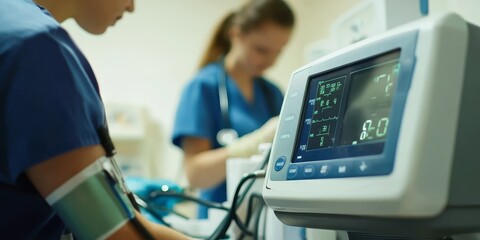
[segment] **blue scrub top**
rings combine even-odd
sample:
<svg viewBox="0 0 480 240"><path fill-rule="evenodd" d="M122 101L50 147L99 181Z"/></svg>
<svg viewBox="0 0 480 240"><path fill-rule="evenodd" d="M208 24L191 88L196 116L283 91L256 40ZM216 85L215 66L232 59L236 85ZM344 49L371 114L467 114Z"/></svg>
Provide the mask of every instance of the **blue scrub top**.
<svg viewBox="0 0 480 240"><path fill-rule="evenodd" d="M59 239L65 228L61 220L39 194L25 175L25 170L50 158L81 147L99 144L96 130L104 124L104 113L95 76L87 61L68 35L46 10L42 9L30 0L1 0L0 7L0 235L2 239Z"/></svg>
<svg viewBox="0 0 480 240"><path fill-rule="evenodd" d="M181 148L182 137L195 137L207 139L211 142L214 148L219 148L220 146L216 139L217 132L226 127L221 112L218 87L220 78L225 76L223 65L220 63L212 63L201 69L191 82L190 81L184 89L177 110L172 139L173 144ZM234 80L227 74L226 81L229 105L228 115L231 122L231 127L237 131L240 137L253 131L259 128L268 120L279 113L283 100L283 96L280 90L270 82L263 78L256 78L254 84L254 98L253 102L247 102ZM201 191L201 198L207 200L218 202L222 202L226 201L226 184L225 181L218 185ZM199 218L207 218L207 208L201 205L199 211ZM271 98L273 104L269 104L267 97ZM269 105L274 105L274 110L269 109ZM263 83L265 87L261 87Z"/></svg>

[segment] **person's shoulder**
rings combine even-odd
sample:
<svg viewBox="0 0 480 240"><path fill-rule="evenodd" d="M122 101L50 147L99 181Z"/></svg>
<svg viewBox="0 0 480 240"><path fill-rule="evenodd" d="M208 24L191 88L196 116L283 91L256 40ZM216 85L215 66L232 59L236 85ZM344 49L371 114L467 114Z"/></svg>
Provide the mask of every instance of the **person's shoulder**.
<svg viewBox="0 0 480 240"><path fill-rule="evenodd" d="M217 88L218 84L218 78L221 77L222 71L223 69L219 63L210 63L204 67L199 70L189 83L188 85L193 87L210 88Z"/></svg>
<svg viewBox="0 0 480 240"><path fill-rule="evenodd" d="M62 29L58 23L51 17L47 11L38 6L30 0L2 0L2 7L0 7L0 32L0 54L19 45L32 38L39 36L44 36L53 31L61 30Z"/></svg>

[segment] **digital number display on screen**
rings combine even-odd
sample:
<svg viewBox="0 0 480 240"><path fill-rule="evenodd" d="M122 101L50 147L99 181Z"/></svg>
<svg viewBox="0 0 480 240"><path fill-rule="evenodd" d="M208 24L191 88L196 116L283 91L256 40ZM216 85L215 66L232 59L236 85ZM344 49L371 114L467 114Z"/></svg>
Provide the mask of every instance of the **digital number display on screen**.
<svg viewBox="0 0 480 240"><path fill-rule="evenodd" d="M303 112L300 132L297 139L297 148L294 154L294 161L298 162L336 158L357 155L377 154L382 152L385 139L387 136L393 97L395 92L398 74L400 67L399 61L400 50L392 52L368 59L313 77L309 80Z"/></svg>
<svg viewBox="0 0 480 240"><path fill-rule="evenodd" d="M399 68L397 61L393 60L376 66L368 67L351 73L351 84L344 116L342 132L340 139L340 145L349 145L356 144L383 139L386 137L388 128L390 111L394 89Z"/></svg>

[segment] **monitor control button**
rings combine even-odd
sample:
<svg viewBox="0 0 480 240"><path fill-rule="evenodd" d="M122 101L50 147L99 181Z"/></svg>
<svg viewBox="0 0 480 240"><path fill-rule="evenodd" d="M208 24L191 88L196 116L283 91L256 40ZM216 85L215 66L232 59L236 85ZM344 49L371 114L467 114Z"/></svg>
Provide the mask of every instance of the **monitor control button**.
<svg viewBox="0 0 480 240"><path fill-rule="evenodd" d="M368 168L368 166L363 160L359 167L359 169L361 172L365 172Z"/></svg>
<svg viewBox="0 0 480 240"><path fill-rule="evenodd" d="M284 156L282 156L280 157L276 160L274 169L278 172L278 171L282 170L286 163L286 157Z"/></svg>
<svg viewBox="0 0 480 240"><path fill-rule="evenodd" d="M327 176L330 169L329 165L321 165L319 169L320 176L323 177Z"/></svg>
<svg viewBox="0 0 480 240"><path fill-rule="evenodd" d="M314 175L315 169L314 165L308 165L304 167L303 171L303 175L306 177L312 177Z"/></svg>
<svg viewBox="0 0 480 240"><path fill-rule="evenodd" d="M343 175L347 173L348 169L347 170L347 165L341 165L339 166L338 167L338 173L339 175Z"/></svg>
<svg viewBox="0 0 480 240"><path fill-rule="evenodd" d="M288 170L287 175L288 179L292 179L296 177L298 174L298 167L295 165L293 165L289 167Z"/></svg>

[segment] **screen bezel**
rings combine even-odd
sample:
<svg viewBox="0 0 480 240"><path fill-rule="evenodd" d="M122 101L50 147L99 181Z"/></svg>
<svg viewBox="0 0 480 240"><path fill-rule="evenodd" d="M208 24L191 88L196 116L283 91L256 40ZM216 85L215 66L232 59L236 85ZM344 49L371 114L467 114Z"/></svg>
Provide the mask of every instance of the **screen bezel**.
<svg viewBox="0 0 480 240"><path fill-rule="evenodd" d="M307 85L300 115L300 122L295 141L293 153L291 158L291 162L296 163L339 159L337 158L354 157L381 154L384 150L385 141L389 134L384 139L363 143L356 145L341 145L339 142L343 129L341 125L344 121L351 88L352 80L350 75L355 71L364 66L371 66L370 63L376 65L391 61L399 62L401 54L401 49L396 49L363 59L323 72L310 75L307 80ZM339 108L339 115L338 123L335 128L337 138L335 139L333 147L319 149L315 149L302 151L304 157L314 157L315 159L306 161L302 159L297 159L300 145L303 145L305 136L304 127L306 127L304 121L309 118L306 112L308 108L312 81L318 81L318 77L322 80L329 79L336 79L340 76L346 76L343 90L344 96L341 101ZM389 126L387 132L390 132L391 125ZM396 94L396 88L393 97L394 98ZM390 109L392 110L393 100ZM396 81L398 85L398 75ZM392 115L390 111L390 117Z"/></svg>
<svg viewBox="0 0 480 240"><path fill-rule="evenodd" d="M334 178L386 175L390 174L394 168L396 148L405 104L407 97L415 64L415 53L418 31L414 30L372 41L361 42L318 60L293 73L288 90L286 94L280 117L281 121L275 139L270 159L269 180L274 181L285 181L307 179ZM349 156L332 160L326 160L303 162L291 162L294 155L294 149L299 132L301 113L304 109L303 103L308 85L308 80L312 76L324 73L367 59L400 49L399 63L402 65L397 78L397 86L391 112L391 130L385 140L384 152L377 154L355 157ZM331 169L347 166L351 170L343 174L334 174L318 175L318 169L327 163ZM365 171L359 171L359 165L366 163L370 167ZM313 168L315 174L305 174L307 168ZM290 176L291 169L298 173ZM283 158L287 159L284 164L279 160ZM278 161L282 167L276 166Z"/></svg>

